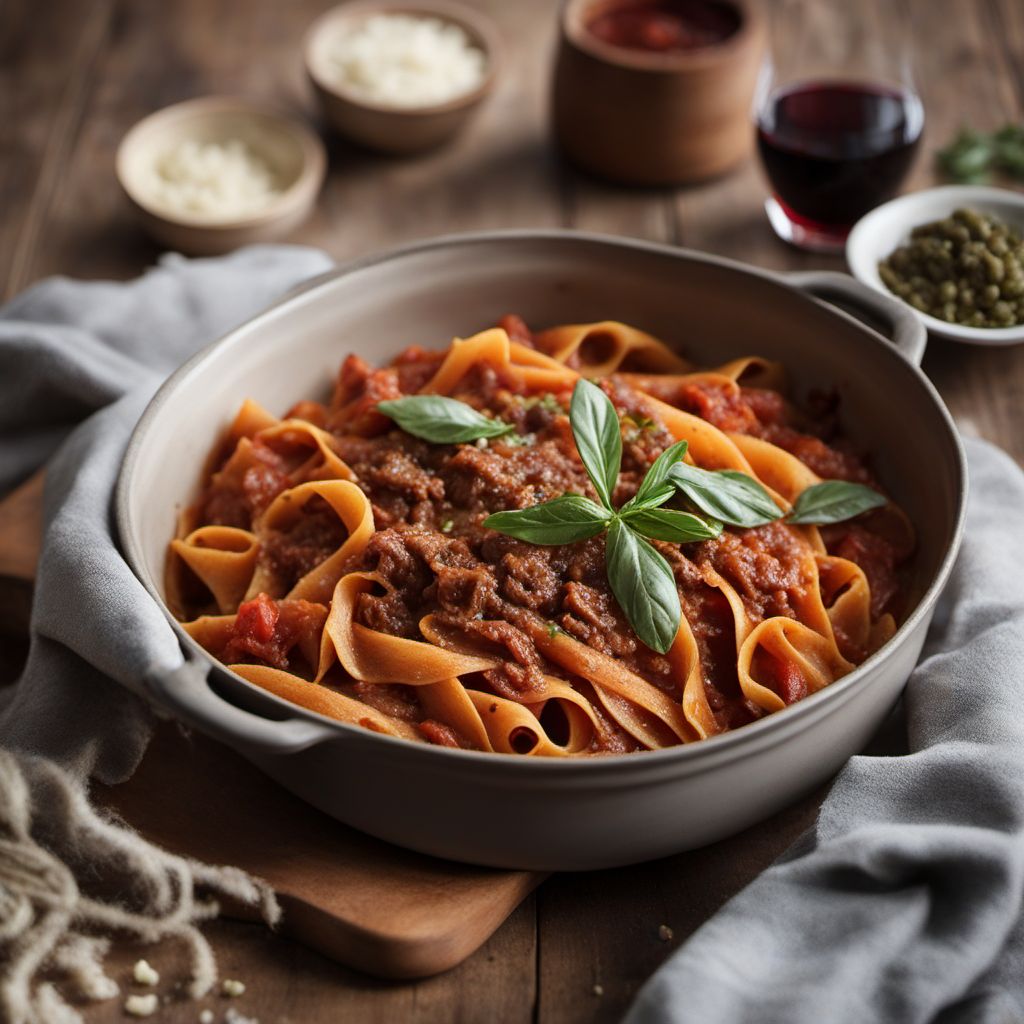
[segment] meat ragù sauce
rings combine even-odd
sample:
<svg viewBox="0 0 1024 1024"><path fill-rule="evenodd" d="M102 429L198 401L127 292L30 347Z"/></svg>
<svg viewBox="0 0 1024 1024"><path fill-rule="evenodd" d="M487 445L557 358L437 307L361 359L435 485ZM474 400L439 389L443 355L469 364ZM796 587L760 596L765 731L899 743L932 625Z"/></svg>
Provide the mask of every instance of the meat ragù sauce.
<svg viewBox="0 0 1024 1024"><path fill-rule="evenodd" d="M357 596L353 620L368 631L423 641L422 622L429 615L434 643L476 651L498 663L463 682L474 690L527 706L541 704L551 677L567 680L579 693L593 697L592 684L548 660L544 639L563 633L644 680L679 705L685 685L670 656L660 654L640 642L610 591L605 565L605 536L553 547L530 544L483 526L490 513L529 507L570 492L598 499L575 447L568 415L572 386L530 391L499 365L473 365L449 395L515 428L504 437L459 444L433 444L404 432L377 409L378 403L417 393L435 375L446 353L412 346L382 369L352 354L344 360L329 402L300 401L287 415L327 431L335 452L371 505L374 530L365 546L339 571L373 573L378 582ZM284 597L296 582L339 550L348 533L323 498L310 499L283 527L260 530L261 517L276 498L295 485L306 458L283 442L258 434L224 450L211 469L189 524L258 531L261 563L278 583L279 596L257 593L241 603L212 653L226 663L268 666L313 680L328 603ZM760 718L766 710L743 695L737 672L737 613L713 580L727 582L751 626L777 616L796 620L818 578L808 571L806 537L780 520L754 529L726 528L716 539L686 544L652 541L671 567L697 650L714 730L724 731ZM648 394L730 433L763 439L794 455L820 477L878 486L864 458L835 433L834 403L819 400L814 413L797 410L779 391L700 375L646 376L625 372L598 381L620 415L623 445L622 468L612 500L617 507L632 497L656 457L675 441ZM902 576L913 544L865 516L820 531L827 552L860 565L870 584L872 617L902 614ZM451 748L478 745L424 705L416 686L359 681L335 663L321 683L415 729L422 741ZM807 680L795 664L761 649L754 658L758 679L788 705L808 695ZM609 703L592 699L594 730L588 753L629 752L644 745L609 712ZM212 596L186 570L182 618L216 613ZM500 322L514 342L531 347L539 343L520 317L507 316ZM853 638L836 636L845 657L857 660L867 655ZM552 706L544 714L552 735L566 730Z"/></svg>

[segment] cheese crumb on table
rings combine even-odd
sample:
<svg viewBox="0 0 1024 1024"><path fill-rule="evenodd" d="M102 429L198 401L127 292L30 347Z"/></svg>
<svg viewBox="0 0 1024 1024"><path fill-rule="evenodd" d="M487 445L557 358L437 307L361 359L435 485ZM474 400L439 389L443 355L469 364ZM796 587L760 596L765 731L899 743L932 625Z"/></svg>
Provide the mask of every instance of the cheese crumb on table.
<svg viewBox="0 0 1024 1024"><path fill-rule="evenodd" d="M245 991L246 987L244 983L235 979L225 979L222 984L222 990L225 995L231 997L236 997L242 995Z"/></svg>
<svg viewBox="0 0 1024 1024"><path fill-rule="evenodd" d="M232 1007L229 1007L225 1015L225 1020L226 1024L259 1024L258 1019L245 1016L241 1014Z"/></svg>
<svg viewBox="0 0 1024 1024"><path fill-rule="evenodd" d="M205 1009L200 1012L199 1018L200 1024L213 1024L214 1020L214 1014L212 1010L209 1009Z"/></svg>
<svg viewBox="0 0 1024 1024"><path fill-rule="evenodd" d="M145 182L146 200L174 215L198 215L225 221L260 213L281 191L269 165L249 146L239 139L232 138L219 142L201 142L194 139L183 139L156 160Z"/></svg>
<svg viewBox="0 0 1024 1024"><path fill-rule="evenodd" d="M136 983L151 986L156 985L159 981L160 975L145 959L141 959L135 963L133 970L133 977Z"/></svg>
<svg viewBox="0 0 1024 1024"><path fill-rule="evenodd" d="M437 18L395 13L375 15L341 27L336 33L327 55L329 68L337 86L368 102L390 107L413 108L441 104L473 91L484 81L487 60L460 26Z"/></svg>
<svg viewBox="0 0 1024 1024"><path fill-rule="evenodd" d="M132 995L127 998L124 1005L124 1009L127 1014L138 1017L148 1017L155 1013L158 1007L158 998L156 994L153 993L144 995Z"/></svg>

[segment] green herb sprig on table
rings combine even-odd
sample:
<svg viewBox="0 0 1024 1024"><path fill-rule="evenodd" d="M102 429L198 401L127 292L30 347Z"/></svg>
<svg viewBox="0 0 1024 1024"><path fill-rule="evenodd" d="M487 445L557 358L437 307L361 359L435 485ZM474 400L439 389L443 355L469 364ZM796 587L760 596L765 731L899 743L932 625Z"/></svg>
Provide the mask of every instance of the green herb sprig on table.
<svg viewBox="0 0 1024 1024"><path fill-rule="evenodd" d="M654 651L665 653L674 641L682 617L679 595L672 569L650 540L681 544L713 539L720 535L724 524L749 529L783 519L795 525L839 522L886 503L885 497L868 487L844 481L825 481L804 490L789 513L783 513L763 486L749 475L733 470L708 470L686 463L687 441L680 441L663 451L649 468L633 497L617 509L612 502L622 459L622 424L610 399L599 387L583 379L576 384L570 407L570 423L577 451L600 501L577 494L566 494L528 508L497 512L485 518L483 526L536 545L562 545L582 541L606 532L606 571L613 594L640 640ZM512 425L484 416L464 403L439 396L413 396L377 404L377 408L408 433L434 443L463 443L485 438L499 438L515 429ZM662 507L678 494L696 511Z"/></svg>
<svg viewBox="0 0 1024 1024"><path fill-rule="evenodd" d="M937 163L940 170L952 181L965 184L983 184L989 182L993 173L1002 173L1013 179L1024 181L1024 125L1007 124L993 133L982 133L965 130L961 131L951 144L937 153Z"/></svg>

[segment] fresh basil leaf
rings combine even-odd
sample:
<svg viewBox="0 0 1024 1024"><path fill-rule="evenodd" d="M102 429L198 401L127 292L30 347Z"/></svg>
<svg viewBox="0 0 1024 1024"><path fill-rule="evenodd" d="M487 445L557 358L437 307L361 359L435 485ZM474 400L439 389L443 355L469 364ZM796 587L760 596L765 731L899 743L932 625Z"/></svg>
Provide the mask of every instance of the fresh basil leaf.
<svg viewBox="0 0 1024 1024"><path fill-rule="evenodd" d="M501 420L486 417L467 404L447 397L434 395L418 395L377 403L377 410L394 421L401 429L414 436L433 443L450 444L474 441L483 438L496 438L515 430L513 426Z"/></svg>
<svg viewBox="0 0 1024 1024"><path fill-rule="evenodd" d="M829 524L844 521L871 509L887 504L887 499L870 487L845 481L834 480L822 482L807 488L800 494L786 520L793 524Z"/></svg>
<svg viewBox="0 0 1024 1024"><path fill-rule="evenodd" d="M619 510L620 516L635 512L640 509L654 509L664 504L678 492L674 483L668 482L661 485L648 495L641 501L637 495L627 501Z"/></svg>
<svg viewBox="0 0 1024 1024"><path fill-rule="evenodd" d="M637 636L645 645L662 654L668 651L675 639L681 619L681 607L674 574L663 556L619 519L613 519L608 529L606 553L606 571L613 594Z"/></svg>
<svg viewBox="0 0 1024 1024"><path fill-rule="evenodd" d="M659 508L654 509L641 507L621 514L623 521L637 532L649 538L677 543L687 543L716 538L721 534L723 527L721 522L713 519L705 519L688 512Z"/></svg>
<svg viewBox="0 0 1024 1024"><path fill-rule="evenodd" d="M617 480L621 463L622 441L619 417L611 401L600 388L581 378L575 386L570 405L570 421L574 438L579 455L600 499L607 509L612 510L611 496Z"/></svg>
<svg viewBox="0 0 1024 1024"><path fill-rule="evenodd" d="M995 153L993 137L962 130L957 138L947 147L937 153L937 162L940 168L953 180L961 182L982 182L987 180Z"/></svg>
<svg viewBox="0 0 1024 1024"><path fill-rule="evenodd" d="M566 495L526 509L503 511L492 514L485 519L483 525L498 532L538 545L557 545L566 544L596 536L605 529L612 518L612 514L588 498L577 495Z"/></svg>
<svg viewBox="0 0 1024 1024"><path fill-rule="evenodd" d="M646 504L647 499L660 490L664 484L673 465L683 460L688 448L688 441L682 440L664 450L650 467L640 484L634 499L637 505Z"/></svg>
<svg viewBox="0 0 1024 1024"><path fill-rule="evenodd" d="M749 528L767 524L780 518L783 514L761 483L744 473L732 470L709 471L684 463L677 463L670 469L669 478L687 498L703 512L722 522L741 527Z"/></svg>

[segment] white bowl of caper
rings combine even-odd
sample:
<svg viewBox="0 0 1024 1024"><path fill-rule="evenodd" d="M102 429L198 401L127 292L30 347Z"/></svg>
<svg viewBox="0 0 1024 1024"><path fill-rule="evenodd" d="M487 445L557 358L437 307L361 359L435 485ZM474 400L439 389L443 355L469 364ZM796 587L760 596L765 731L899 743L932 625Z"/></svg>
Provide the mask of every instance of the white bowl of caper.
<svg viewBox="0 0 1024 1024"><path fill-rule="evenodd" d="M846 242L846 258L853 276L877 290L903 300L918 314L930 332L955 340L982 345L1006 345L1024 342L1024 193L986 186L946 186L908 194L877 207L856 223Z"/></svg>

